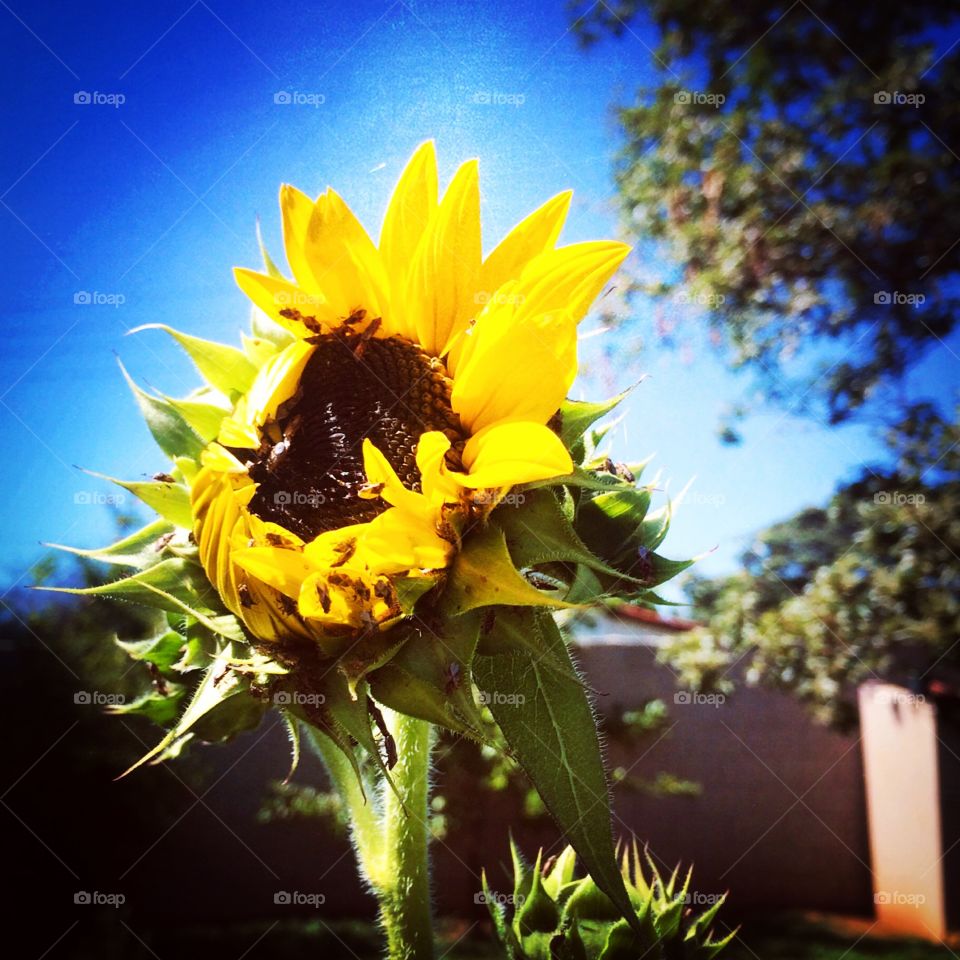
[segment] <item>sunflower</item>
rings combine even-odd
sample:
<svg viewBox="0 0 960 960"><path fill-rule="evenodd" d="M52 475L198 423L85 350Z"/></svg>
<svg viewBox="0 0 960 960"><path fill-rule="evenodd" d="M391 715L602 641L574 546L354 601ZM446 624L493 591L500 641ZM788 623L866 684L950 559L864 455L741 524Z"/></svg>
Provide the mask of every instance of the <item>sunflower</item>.
<svg viewBox="0 0 960 960"><path fill-rule="evenodd" d="M410 612L410 600L434 588L469 535L515 486L571 475L574 461L555 427L555 417L577 373L577 325L630 250L621 243L605 241L556 246L572 194L559 193L517 225L487 257L482 256L478 162L464 162L439 200L435 149L430 141L417 149L399 179L385 216L378 246L332 188L314 200L287 184L280 191L284 247L293 280L284 278L267 257L267 273L237 267L236 281L255 306L288 333L287 343L267 357L222 422L216 438L204 451L190 490L193 530L203 568L226 605L261 642L307 637L333 656L361 631L386 628Z"/></svg>

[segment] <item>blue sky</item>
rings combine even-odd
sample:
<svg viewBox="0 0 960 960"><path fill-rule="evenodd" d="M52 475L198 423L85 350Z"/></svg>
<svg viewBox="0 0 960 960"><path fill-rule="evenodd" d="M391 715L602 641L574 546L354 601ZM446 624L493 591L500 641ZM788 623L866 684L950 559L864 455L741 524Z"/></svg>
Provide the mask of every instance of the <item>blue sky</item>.
<svg viewBox="0 0 960 960"><path fill-rule="evenodd" d="M269 247L279 253L278 185L285 180L313 193L333 184L375 235L395 177L417 142L435 138L444 179L467 157L480 156L486 247L539 202L568 186L577 191L565 241L612 235L616 225L610 165L618 141L610 106L650 79L652 35L642 29L583 53L569 32L563 3L308 3L56 4L4 3L0 24L5 57L0 65L8 133L0 166L0 230L8 276L2 315L5 346L0 361L0 419L9 454L3 506L4 542L0 583L19 583L46 540L92 546L110 539L109 507L75 502L78 495L114 492L73 465L134 479L164 468L115 364L118 354L136 379L170 393L185 392L197 383L191 366L156 332L127 337L128 329L159 321L210 338L235 340L247 319L247 305L230 277L233 264L259 265L253 224L259 214ZM597 397L650 373L631 398L615 452L634 460L653 452L675 491L693 475L698 478L666 544L677 557L717 548L701 565L704 572L728 570L751 532L807 504L819 502L880 450L865 427L826 430L775 412L749 420L741 447L722 447L715 435L721 409L743 396L745 382L723 371L693 334L689 351L658 350L652 315L639 317L645 352L626 359L624 343L588 339L583 347L595 375L582 385L583 395ZM956 344L931 358L912 382L942 394L957 378ZM301 103L275 104L279 91L298 94ZM74 303L83 291L96 303Z"/></svg>

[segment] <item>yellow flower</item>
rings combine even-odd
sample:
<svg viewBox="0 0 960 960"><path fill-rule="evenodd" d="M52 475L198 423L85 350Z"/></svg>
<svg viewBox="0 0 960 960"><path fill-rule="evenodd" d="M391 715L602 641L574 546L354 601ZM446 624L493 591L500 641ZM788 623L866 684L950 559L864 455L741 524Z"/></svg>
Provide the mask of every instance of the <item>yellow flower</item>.
<svg viewBox="0 0 960 960"><path fill-rule="evenodd" d="M558 194L525 219L484 259L482 255L477 161L463 163L439 201L434 144L426 142L413 154L392 195L377 247L339 195L330 189L315 200L287 185L280 192L285 253L294 279L238 267L236 281L256 307L293 336L285 347L266 351L253 383L235 402L190 486L194 531L202 565L229 609L262 641L298 637L315 640L331 656L343 649L344 639L372 626L385 627L410 611L410 601L435 585L474 524L481 523L512 486L569 475L573 468L569 452L549 425L577 374L577 325L629 251L623 244L604 241L555 246L570 203L570 193Z"/></svg>

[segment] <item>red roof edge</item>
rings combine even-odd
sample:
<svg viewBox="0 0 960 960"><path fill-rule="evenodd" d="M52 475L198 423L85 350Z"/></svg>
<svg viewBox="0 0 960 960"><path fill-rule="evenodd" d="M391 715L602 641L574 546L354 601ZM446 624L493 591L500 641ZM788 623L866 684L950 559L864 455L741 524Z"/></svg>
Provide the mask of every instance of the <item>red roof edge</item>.
<svg viewBox="0 0 960 960"><path fill-rule="evenodd" d="M612 615L625 620L637 621L676 631L687 631L702 625L699 622L677 617L662 618L656 611L637 605L624 603L614 607L609 608Z"/></svg>

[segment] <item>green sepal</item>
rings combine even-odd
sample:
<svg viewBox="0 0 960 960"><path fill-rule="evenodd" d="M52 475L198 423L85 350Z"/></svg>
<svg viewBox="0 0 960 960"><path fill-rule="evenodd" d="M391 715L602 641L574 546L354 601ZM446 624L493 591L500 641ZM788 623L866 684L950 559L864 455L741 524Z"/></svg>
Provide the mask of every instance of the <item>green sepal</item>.
<svg viewBox="0 0 960 960"><path fill-rule="evenodd" d="M135 398L150 431L161 450L169 457L186 456L197 459L205 445L202 439L190 426L179 412L164 398L146 393L132 379L122 363L118 360L120 368Z"/></svg>
<svg viewBox="0 0 960 960"><path fill-rule="evenodd" d="M602 561L581 540L554 493L549 490L533 490L525 493L522 506L514 509L498 509L494 515L494 522L504 533L509 553L517 568L526 568L554 561L582 564L594 570L616 577L622 577L621 572Z"/></svg>
<svg viewBox="0 0 960 960"><path fill-rule="evenodd" d="M273 344L278 351L295 342L295 336L289 331L283 327L254 305L251 309L251 332L255 338L266 340Z"/></svg>
<svg viewBox="0 0 960 960"><path fill-rule="evenodd" d="M291 764L283 783L289 783L299 765L301 754L301 738L298 718L289 712L281 709L279 712L290 743L291 751Z"/></svg>
<svg viewBox="0 0 960 960"><path fill-rule="evenodd" d="M634 387L632 386L623 392L605 401L591 402L565 400L560 408L560 424L559 435L565 446L573 452L576 460L582 459L583 450L582 439L587 430L597 421L609 413L627 397ZM574 450L579 443L580 449ZM578 452L581 456L577 457Z"/></svg>
<svg viewBox="0 0 960 960"><path fill-rule="evenodd" d="M170 523L189 530L193 525L193 521L189 490L182 484L170 481L125 481L92 471L83 470L90 476L106 480L126 490L135 496Z"/></svg>
<svg viewBox="0 0 960 960"><path fill-rule="evenodd" d="M206 670L191 699L174 726L157 745L120 776L125 776L145 764L159 762L164 759L168 748L189 734L210 741L219 741L256 726L262 718L266 705L250 696L250 681L228 669L224 663L217 661ZM231 656L231 648L229 644L224 652L226 656Z"/></svg>
<svg viewBox="0 0 960 960"><path fill-rule="evenodd" d="M130 330L131 334L150 329L160 329L175 339L190 357L206 382L227 397L248 392L257 374L257 369L242 351L236 347L207 340L183 333L163 324L146 324Z"/></svg>
<svg viewBox="0 0 960 960"><path fill-rule="evenodd" d="M493 524L470 536L457 556L449 572L441 603L443 611L448 617L454 617L471 610L494 605L524 606L566 608L572 605L535 588L518 571L509 553L503 531Z"/></svg>
<svg viewBox="0 0 960 960"><path fill-rule="evenodd" d="M404 628L410 632L407 641L386 665L369 674L371 690L377 700L390 708L445 727L453 731L480 741L484 740L482 716L473 699L471 665L474 659L479 633L479 615L468 614L462 616L443 619L428 625L420 620Z"/></svg>
<svg viewBox="0 0 960 960"><path fill-rule="evenodd" d="M179 399L165 396L166 400L181 416L206 444L218 436L223 419L229 415L229 411L220 405L197 399L196 397L188 397Z"/></svg>
<svg viewBox="0 0 960 960"><path fill-rule="evenodd" d="M256 234L258 245L264 265L266 271L269 276L275 279L284 279L282 273L270 255L263 240L261 224L258 216L256 222Z"/></svg>
<svg viewBox="0 0 960 960"><path fill-rule="evenodd" d="M494 697L489 706L510 748L535 786L549 811L574 847L596 882L624 914L632 915L631 904L614 853L608 790L593 711L582 684L564 679L525 652L493 657L478 657L475 663L476 680L485 689L523 695L508 702L498 702ZM540 618L545 641L555 657L570 663L569 654L553 618L545 615Z"/></svg>
<svg viewBox="0 0 960 960"><path fill-rule="evenodd" d="M538 854L537 860L532 870L532 883L522 903L517 906L515 923L522 938L535 933L550 933L556 928L560 916L555 903L543 887L541 874L542 864L542 849Z"/></svg>
<svg viewBox="0 0 960 960"><path fill-rule="evenodd" d="M168 629L153 637L134 641L115 640L116 644L132 659L150 664L163 674L171 674L179 672L187 672L200 666L192 663L193 658L188 651L190 644L199 644L199 639L189 640L181 633L172 629Z"/></svg>
<svg viewBox="0 0 960 960"><path fill-rule="evenodd" d="M137 603L193 617L211 631L228 639L243 640L245 635L233 615L220 615L205 604L197 588L196 583L203 584L204 595L209 595L212 590L199 567L192 562L181 558L170 558L123 579L95 586L82 588L44 587L38 589L87 596L105 596Z"/></svg>
<svg viewBox="0 0 960 960"><path fill-rule="evenodd" d="M64 551L83 558L114 565L132 567L140 569L158 561L163 548L162 540L173 531L174 525L166 520L158 518L137 531L106 547L91 549L81 549L60 544L46 543L45 546Z"/></svg>
<svg viewBox="0 0 960 960"><path fill-rule="evenodd" d="M144 716L157 726L166 727L175 722L181 707L182 700L186 690L185 685L167 682L162 693L159 689L152 689L129 702L109 706L106 710L107 714L125 716Z"/></svg>

